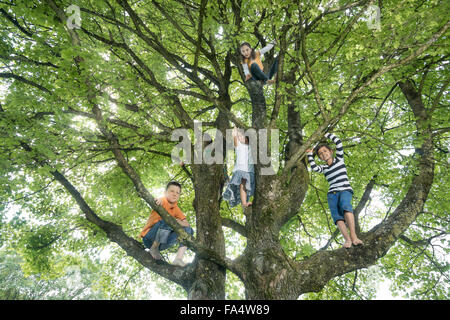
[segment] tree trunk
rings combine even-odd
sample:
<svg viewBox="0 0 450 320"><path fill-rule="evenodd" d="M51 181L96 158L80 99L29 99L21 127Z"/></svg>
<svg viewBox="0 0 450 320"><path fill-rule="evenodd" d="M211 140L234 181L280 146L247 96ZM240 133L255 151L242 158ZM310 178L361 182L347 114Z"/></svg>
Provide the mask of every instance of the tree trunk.
<svg viewBox="0 0 450 320"><path fill-rule="evenodd" d="M279 240L280 228L297 213L304 198L309 180L306 167L302 164L293 169L288 179L281 175L276 174L270 175L261 175L259 163L257 163L255 173L256 187L253 206L245 211L246 217L247 245L243 257L239 261L241 271L240 275L246 290L246 298L251 299L294 299L298 297L297 290L287 276L295 270L294 262L285 255ZM247 88L251 97L253 110L252 126L256 128L265 128L267 121L265 98L262 83L255 81L249 81ZM297 118L292 118L289 125L291 132L295 132L299 127L299 118L297 113ZM290 140L293 150L297 148L301 140L297 134L293 134Z"/></svg>
<svg viewBox="0 0 450 320"><path fill-rule="evenodd" d="M225 257L225 242L222 227L219 209L219 193L222 174L222 165L211 165L201 164L193 166L194 184L195 195L194 206L196 213L196 238L199 243ZM221 266L207 259L201 258L197 258L194 262L194 271L192 275L193 280L188 291L188 299L198 300L207 299L225 299L225 280L226 270Z"/></svg>
<svg viewBox="0 0 450 320"><path fill-rule="evenodd" d="M257 185L253 207L246 211L247 248L238 260L239 270L238 275L244 283L247 299L297 299L300 294L319 291L333 278L355 270L373 265L380 258L385 255L398 238L410 225L422 211L433 181L434 171L432 133L429 125L431 116L423 106L411 82L405 82L401 87L415 115L418 129L418 138L422 143L419 164L419 172L414 178L404 199L388 219L368 232L360 234L365 246L348 249L342 248L330 251L320 251L304 261L298 262L286 256L278 239L281 226L297 213L306 192L309 179L306 168L303 163L294 168L289 176L290 180L282 179L285 175L261 176L257 175ZM260 105L256 105L259 110L266 109Z"/></svg>

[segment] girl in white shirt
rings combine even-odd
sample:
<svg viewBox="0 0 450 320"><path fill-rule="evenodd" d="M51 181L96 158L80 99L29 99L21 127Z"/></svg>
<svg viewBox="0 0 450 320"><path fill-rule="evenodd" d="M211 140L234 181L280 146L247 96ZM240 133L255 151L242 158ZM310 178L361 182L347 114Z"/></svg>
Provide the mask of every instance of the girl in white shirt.
<svg viewBox="0 0 450 320"><path fill-rule="evenodd" d="M232 177L223 195L223 199L229 202L230 206L233 207L241 203L244 208L249 206L253 203L249 201L250 197L254 195L255 183L253 159L251 155L251 149L249 145L248 137L246 137L235 127L233 131L233 136L236 153L236 162L233 171Z"/></svg>

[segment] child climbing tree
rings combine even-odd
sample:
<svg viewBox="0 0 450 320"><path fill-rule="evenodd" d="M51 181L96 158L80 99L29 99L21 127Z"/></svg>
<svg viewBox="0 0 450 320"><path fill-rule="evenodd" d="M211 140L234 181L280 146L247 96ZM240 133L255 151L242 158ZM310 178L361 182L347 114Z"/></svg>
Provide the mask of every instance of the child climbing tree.
<svg viewBox="0 0 450 320"><path fill-rule="evenodd" d="M108 243L114 243L114 257L122 258L130 275L149 271L182 287L189 299L228 299L226 280L239 279L246 299L296 299L301 295L319 291L326 297L328 287L340 285L344 294L357 295L351 286L345 286L347 274L368 298L374 295L364 288L364 269L376 264L402 272L402 278L391 272L385 274L398 284L415 283L424 298L448 297L448 273L440 256L431 254L437 240L448 246L448 215L445 206L448 124L444 110L448 86L445 41L449 24L443 2L404 1L382 2L380 30L369 28L364 18L368 8L379 3L372 0L344 4L315 1L188 1L108 2L78 1L80 24L67 24L70 1L1 2L0 6L1 31L0 166L2 217L2 242L22 252L29 270L59 270L57 255L72 250L85 256ZM223 163L172 163L173 133L181 129L191 133L200 121L205 129L216 129L225 140L227 128L280 129L279 171L263 176L260 154L255 161L255 187L252 205L242 212L240 207L229 209L218 195L223 183ZM305 155L328 132L339 134L349 154L345 164L351 173L355 224L365 226L358 236L365 244L347 249L335 244L335 228L326 209L327 182L309 175ZM279 46L277 84L262 94L263 86L259 81L245 81L237 46L244 38L251 43L267 44L266 34L276 34ZM187 264L172 265L151 256L136 236L153 209L193 253ZM183 184L183 209L196 235L188 234L173 216L156 203L157 188L173 178ZM375 208L367 200L375 188L384 206ZM15 220L7 217L13 203L30 217L17 213ZM39 233L40 237L4 237L12 232L17 235ZM411 256L420 257L421 264L404 265ZM197 153L195 140L188 145ZM130 285L140 277L130 277Z"/></svg>

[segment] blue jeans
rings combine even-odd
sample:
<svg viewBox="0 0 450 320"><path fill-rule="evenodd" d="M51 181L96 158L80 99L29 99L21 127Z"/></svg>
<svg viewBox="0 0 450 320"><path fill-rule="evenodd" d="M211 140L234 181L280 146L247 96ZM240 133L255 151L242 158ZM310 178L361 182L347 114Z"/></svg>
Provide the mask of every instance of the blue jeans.
<svg viewBox="0 0 450 320"><path fill-rule="evenodd" d="M328 193L327 196L328 203L331 213L331 215L335 224L340 220L345 220L344 215L345 212L353 212L352 204L351 204L353 192L346 190L344 191Z"/></svg>
<svg viewBox="0 0 450 320"><path fill-rule="evenodd" d="M143 242L146 248L150 248L155 240L160 243L159 248L160 251L167 249L171 247L177 243L178 236L174 230L162 220L161 220L154 225L152 227L143 238ZM191 227L182 227L186 232L192 236L194 232Z"/></svg>
<svg viewBox="0 0 450 320"><path fill-rule="evenodd" d="M266 75L260 68L257 63L253 63L250 68L250 71L252 76L251 80L261 80L265 82L273 77L273 75L277 72L278 68L278 57L277 57L271 67L268 74Z"/></svg>

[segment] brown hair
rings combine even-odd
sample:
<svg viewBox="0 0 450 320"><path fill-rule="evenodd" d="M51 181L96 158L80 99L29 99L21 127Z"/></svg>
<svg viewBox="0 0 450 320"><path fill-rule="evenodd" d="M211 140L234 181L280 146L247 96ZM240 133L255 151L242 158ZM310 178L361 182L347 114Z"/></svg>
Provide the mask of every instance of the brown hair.
<svg viewBox="0 0 450 320"><path fill-rule="evenodd" d="M319 143L314 149L314 154L320 158L318 154L319 149L323 147L325 147L329 150L331 151L329 152L333 152L333 149L326 143Z"/></svg>
<svg viewBox="0 0 450 320"><path fill-rule="evenodd" d="M170 186L173 185L174 185L180 188L181 191L181 184L176 181L171 181L167 184L166 188L166 192Z"/></svg>
<svg viewBox="0 0 450 320"><path fill-rule="evenodd" d="M244 62L246 58L242 55L241 50L242 47L244 46L248 46L251 50L251 58L254 60L256 58L256 54L255 51L250 44L251 43L245 42L241 44L239 48L239 53L241 57L241 61Z"/></svg>

